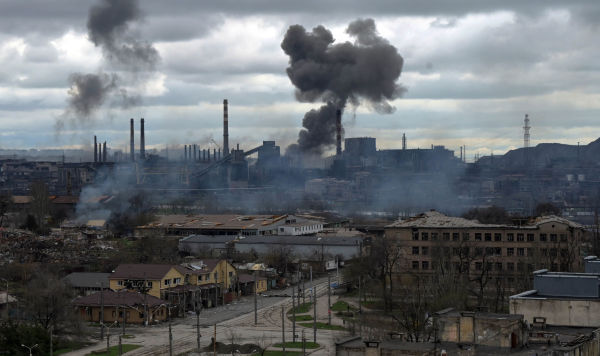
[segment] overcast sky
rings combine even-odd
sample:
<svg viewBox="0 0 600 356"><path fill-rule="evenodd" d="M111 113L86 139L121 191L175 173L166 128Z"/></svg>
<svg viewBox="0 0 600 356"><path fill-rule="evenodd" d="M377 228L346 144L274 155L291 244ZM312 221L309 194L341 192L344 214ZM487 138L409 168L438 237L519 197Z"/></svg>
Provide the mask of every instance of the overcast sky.
<svg viewBox="0 0 600 356"><path fill-rule="evenodd" d="M152 43L161 57L154 72L122 83L129 92L141 96L140 104L124 109L109 100L90 118L73 117L67 111L70 73L109 73L119 71L88 38L87 20L90 7L101 1L61 0L0 1L0 148L82 147L90 143L94 134L114 148L127 149L129 117L146 119L146 145L159 148L194 143L209 147L211 138L222 144L222 99L230 99L230 143L252 148L264 140L275 140L283 147L295 141L305 112L321 103L297 103L286 69L289 60L279 46L289 25L300 24L309 30L320 24L331 30L337 43L350 40L344 29L356 18L373 18L381 36L394 45L405 60L399 83L408 89L402 97L392 102L395 112L381 115L362 105L344 112L345 137L376 136L379 148L400 148L402 133L406 133L409 148L441 144L458 152L460 145L466 145L469 155L500 153L523 145L523 117L530 114L532 145L542 142L587 143L600 137L600 1L522 1L440 0L436 1L384 0L375 2L326 0L306 1L158 1L140 1L143 20L132 23L126 35Z"/></svg>

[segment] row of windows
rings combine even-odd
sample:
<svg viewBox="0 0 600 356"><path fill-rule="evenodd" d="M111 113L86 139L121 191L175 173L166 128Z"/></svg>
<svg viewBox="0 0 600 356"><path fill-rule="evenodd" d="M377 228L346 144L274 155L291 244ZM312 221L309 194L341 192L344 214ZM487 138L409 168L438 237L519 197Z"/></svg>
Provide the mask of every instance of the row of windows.
<svg viewBox="0 0 600 356"><path fill-rule="evenodd" d="M525 271L532 272L535 268L533 264L518 263L510 262L505 263L501 262L486 262L485 267L487 271ZM433 270L437 268L435 262L425 261L412 261L412 270ZM473 262L470 267L476 271L482 271L484 267L483 262ZM466 266L465 263L454 262L453 266L455 270L466 270ZM550 266L551 271L557 271L559 265L553 262ZM568 266L565 264L561 264L561 270L567 270ZM444 264L446 269L450 269L450 262ZM538 268L546 268L545 264L541 264Z"/></svg>
<svg viewBox="0 0 600 356"><path fill-rule="evenodd" d="M533 242L537 241L544 242L548 241L553 242L559 241L563 242L567 242L567 234L552 234L540 233L536 241L536 234L530 233L506 233L506 238L503 237L502 233L476 233L472 234L468 232L462 232L462 241L469 241L473 235L475 241L494 241L498 242L502 241ZM427 241L431 238L432 242L439 239L439 233L435 232L422 232L414 231L412 237L413 240L418 241L418 240ZM457 232L450 233L448 232L441 233L443 241L457 241L461 240L461 234Z"/></svg>
<svg viewBox="0 0 600 356"><path fill-rule="evenodd" d="M469 256L472 251L474 256L484 256L484 252L486 256L502 256L502 248L498 247L476 247L472 249L468 247L445 247L441 248L436 246L432 248L433 255L442 252L446 255L450 255L451 251L453 256ZM504 256L517 256L522 257L527 256L531 257L536 255L536 249L532 248L513 247L505 248L505 252ZM554 257L558 256L559 250L561 257L566 257L570 254L568 249L546 248L540 248L538 253L542 256L549 256ZM412 255L422 255L427 256L430 252L430 248L427 246L412 246Z"/></svg>

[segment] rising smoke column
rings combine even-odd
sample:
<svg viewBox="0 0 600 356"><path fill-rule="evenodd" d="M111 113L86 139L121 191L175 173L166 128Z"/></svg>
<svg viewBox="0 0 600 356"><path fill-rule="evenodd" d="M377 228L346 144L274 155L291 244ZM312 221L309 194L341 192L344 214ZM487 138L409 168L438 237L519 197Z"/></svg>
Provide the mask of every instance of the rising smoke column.
<svg viewBox="0 0 600 356"><path fill-rule="evenodd" d="M295 97L302 102L310 102L321 101L326 103L317 110L312 110L305 114L303 121L304 129L299 132L298 143L287 148L291 152L319 154L335 142L335 110L339 107L342 111L348 102L352 105L366 104L380 113L391 113L394 109L388 101L399 97L406 90L396 83L402 71L403 59L395 47L377 33L374 19L358 19L347 26L346 32L355 39L353 43L347 42L336 44L331 32L321 25L316 27L309 33L303 26L297 25L290 26L280 46L289 57L289 66L286 70L289 78L296 88Z"/></svg>
<svg viewBox="0 0 600 356"><path fill-rule="evenodd" d="M156 66L160 59L158 52L150 43L136 39L130 32L130 25L141 19L141 15L137 0L101 0L99 4L92 6L89 12L87 24L89 40L102 49L103 56L108 65L119 71L107 74L102 72L85 74L79 73L74 73L69 76L68 106L62 119L57 123L57 127L64 126L63 117L70 117L76 121L89 122L95 111L105 104L125 108L139 104L140 100L139 96L130 94L124 87L124 83L130 84L142 84L146 78L156 70Z"/></svg>

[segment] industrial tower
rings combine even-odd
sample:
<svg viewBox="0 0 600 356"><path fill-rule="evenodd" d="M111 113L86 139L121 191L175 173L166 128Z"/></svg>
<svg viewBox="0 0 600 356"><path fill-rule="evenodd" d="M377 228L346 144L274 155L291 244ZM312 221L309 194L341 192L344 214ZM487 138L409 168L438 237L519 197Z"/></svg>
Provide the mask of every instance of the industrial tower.
<svg viewBox="0 0 600 356"><path fill-rule="evenodd" d="M530 133L529 131L531 127L530 126L530 120L527 113L525 116L523 130L524 128L524 147L527 148L530 146Z"/></svg>

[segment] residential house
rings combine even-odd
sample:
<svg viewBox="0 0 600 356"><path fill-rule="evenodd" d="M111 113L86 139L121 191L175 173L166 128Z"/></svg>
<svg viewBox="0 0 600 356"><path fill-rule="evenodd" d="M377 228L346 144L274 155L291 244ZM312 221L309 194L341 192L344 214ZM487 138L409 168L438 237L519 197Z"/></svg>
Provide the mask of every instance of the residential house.
<svg viewBox="0 0 600 356"><path fill-rule="evenodd" d="M76 290L79 296L83 296L93 294L103 289L109 289L109 279L110 273L97 273L79 272L75 272L70 274L62 279L69 284L72 288Z"/></svg>
<svg viewBox="0 0 600 356"><path fill-rule="evenodd" d="M73 301L73 305L78 308L81 319L85 321L111 323L116 321L120 323L124 323L142 324L146 323L150 324L168 319L168 302L150 295L145 294L134 291L123 290L117 291L105 290L93 294L77 298Z"/></svg>
<svg viewBox="0 0 600 356"><path fill-rule="evenodd" d="M242 295L252 295L255 293L259 294L267 291L267 278L260 276L256 276L248 274L238 274L238 282L240 287L240 291ZM256 285L254 284L256 279Z"/></svg>
<svg viewBox="0 0 600 356"><path fill-rule="evenodd" d="M135 290L146 293L157 298L164 298L172 288L185 285L185 268L177 265L151 264L120 264L109 277L110 289L117 291L123 289Z"/></svg>

